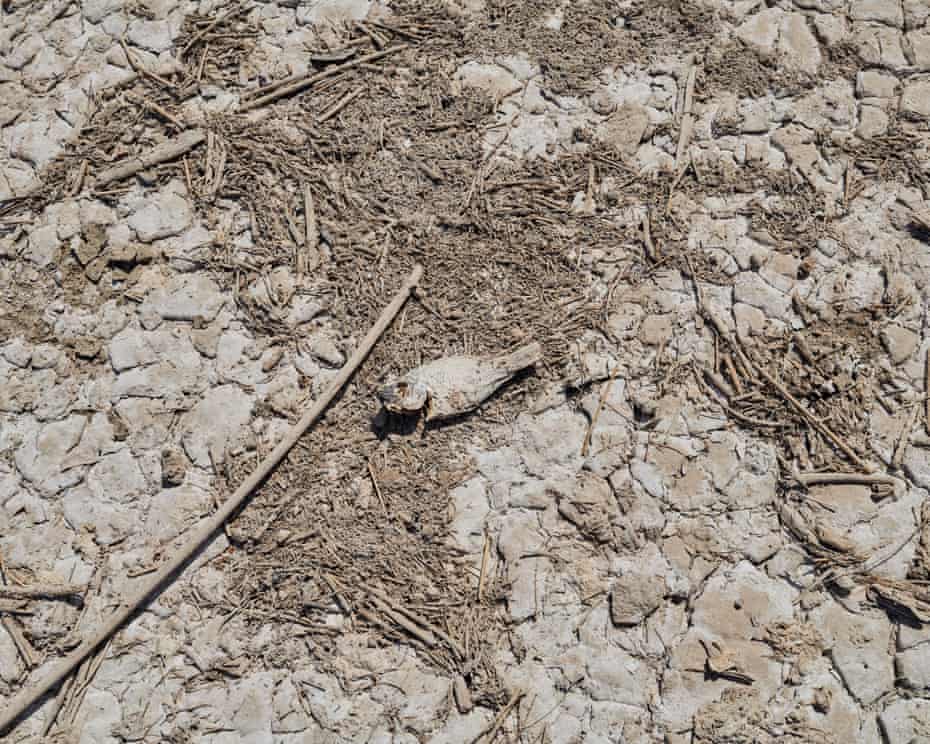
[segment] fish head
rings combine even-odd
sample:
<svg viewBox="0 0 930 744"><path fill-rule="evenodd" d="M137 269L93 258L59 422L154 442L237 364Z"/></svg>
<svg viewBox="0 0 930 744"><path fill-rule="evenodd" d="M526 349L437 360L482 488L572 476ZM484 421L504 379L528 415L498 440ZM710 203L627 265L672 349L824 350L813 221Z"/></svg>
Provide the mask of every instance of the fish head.
<svg viewBox="0 0 930 744"><path fill-rule="evenodd" d="M426 406L429 396L429 390L424 383L406 380L400 380L384 385L379 391L379 396L385 408L392 413L403 414L415 413L421 410Z"/></svg>

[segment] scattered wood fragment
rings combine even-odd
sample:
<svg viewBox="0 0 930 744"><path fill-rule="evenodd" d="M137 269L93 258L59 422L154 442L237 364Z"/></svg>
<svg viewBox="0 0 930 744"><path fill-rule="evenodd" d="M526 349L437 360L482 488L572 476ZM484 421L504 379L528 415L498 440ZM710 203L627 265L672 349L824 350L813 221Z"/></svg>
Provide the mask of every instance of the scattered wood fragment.
<svg viewBox="0 0 930 744"><path fill-rule="evenodd" d="M889 475L874 473L870 474L858 473L848 473L824 471L825 472L804 473L796 472L792 475L800 484L806 487L817 485L885 485L894 486L901 482L896 478Z"/></svg>
<svg viewBox="0 0 930 744"><path fill-rule="evenodd" d="M0 613L17 614L31 614L28 608L28 604L23 600L0 600Z"/></svg>
<svg viewBox="0 0 930 744"><path fill-rule="evenodd" d="M305 228L305 243L299 257L297 269L299 275L303 275L316 270L321 262L321 256L319 248L320 232L312 191L309 184L305 184L303 193Z"/></svg>
<svg viewBox="0 0 930 744"><path fill-rule="evenodd" d="M113 639L111 637L92 657L87 659L74 677L74 683L70 685L64 701L62 717L70 724L74 722L87 691L92 683L103 661L106 657Z"/></svg>
<svg viewBox="0 0 930 744"><path fill-rule="evenodd" d="M644 247L647 258L651 261L656 262L659 258L651 233L651 217L648 209L643 213L642 226L644 238Z"/></svg>
<svg viewBox="0 0 930 744"><path fill-rule="evenodd" d="M477 598L479 602L483 600L485 586L487 578L487 572L490 559L490 536L485 533L485 538L480 569L479 579L477 593Z"/></svg>
<svg viewBox="0 0 930 744"><path fill-rule="evenodd" d="M754 678L742 671L735 652L718 641L713 640L708 643L703 639L699 639L705 651L705 672L709 677L723 679L749 685L754 682Z"/></svg>
<svg viewBox="0 0 930 744"><path fill-rule="evenodd" d="M526 693L522 690L517 690L512 695L509 701L498 714L490 727L484 730L471 740L471 744L477 744L483 740L489 744L493 742L498 732L514 708Z"/></svg>
<svg viewBox="0 0 930 744"><path fill-rule="evenodd" d="M902 581L881 577L871 576L866 580L869 596L878 604L889 605L899 612L912 616L919 624L930 624L930 600L925 587L916 582Z"/></svg>
<svg viewBox="0 0 930 744"><path fill-rule="evenodd" d="M83 158L77 172L68 191L69 196L73 197L80 193L87 175L89 163L88 159Z"/></svg>
<svg viewBox="0 0 930 744"><path fill-rule="evenodd" d="M759 367L758 372L795 410L799 414L815 429L827 439L851 461L857 466L868 472L874 472L875 466L862 460L849 444L835 433L824 423L816 417L779 382L765 370Z"/></svg>
<svg viewBox="0 0 930 744"><path fill-rule="evenodd" d="M474 706L470 691L465 680L461 675L457 675L454 679L453 684L453 695L457 708L462 715L466 714L472 710Z"/></svg>
<svg viewBox="0 0 930 744"><path fill-rule="evenodd" d="M921 209L913 210L911 216L914 223L925 230L930 230L930 208L925 207Z"/></svg>
<svg viewBox="0 0 930 744"><path fill-rule="evenodd" d="M432 636L435 643L435 638L442 640L460 659L465 657L464 651L459 644L444 631L407 608L400 605L394 601L384 593L375 589L370 590L372 595L390 608L394 612L399 614L408 620L414 623Z"/></svg>
<svg viewBox="0 0 930 744"><path fill-rule="evenodd" d="M848 537L823 520L819 520L815 525L815 533L820 543L827 548L842 553L852 555L856 561L860 561L865 560L863 556L859 555L855 545Z"/></svg>
<svg viewBox="0 0 930 744"><path fill-rule="evenodd" d="M911 409L905 416L905 420L894 450L890 466L892 470L900 470L906 450L910 440L910 436L918 417L921 407L919 404L913 404Z"/></svg>
<svg viewBox="0 0 930 744"><path fill-rule="evenodd" d="M365 92L364 85L359 87L347 93L319 117L318 122L323 123L334 117L353 101Z"/></svg>
<svg viewBox="0 0 930 744"><path fill-rule="evenodd" d="M75 680L75 676L69 676L61 686L53 704L48 712L43 729L43 736L47 736L55 724L59 714L69 696Z"/></svg>
<svg viewBox="0 0 930 744"><path fill-rule="evenodd" d="M285 85L274 84L274 89L248 101L239 107L239 111L244 113L267 105L280 99L300 92L320 81L333 76L364 63L370 62L401 51L407 48L406 43L390 47L349 61L326 69L322 71L300 77Z"/></svg>
<svg viewBox="0 0 930 744"><path fill-rule="evenodd" d="M155 81L164 87L174 89L178 87L175 84L154 72L150 71L130 50L123 39L118 40L130 65L136 73Z"/></svg>
<svg viewBox="0 0 930 744"><path fill-rule="evenodd" d="M17 620L11 617L5 616L0 619L4 628L10 636L16 648L22 659L27 670L31 669L39 664L39 658L37 653L23 633L21 628Z"/></svg>
<svg viewBox="0 0 930 744"><path fill-rule="evenodd" d="M322 574L323 579L332 592L337 604L344 613L351 618L352 614L352 608L346 600L343 594L339 589L337 581L332 577L326 574Z"/></svg>
<svg viewBox="0 0 930 744"><path fill-rule="evenodd" d="M582 457L587 457L592 439L594 430L601 412L609 395L614 382L616 378L615 372L603 385L600 394L597 407L591 418L582 444L581 453Z"/></svg>
<svg viewBox="0 0 930 744"><path fill-rule="evenodd" d="M311 53L309 58L311 63L318 64L328 64L345 62L355 56L357 49L350 47L330 52L317 52ZM298 75L293 78L297 79Z"/></svg>
<svg viewBox="0 0 930 744"><path fill-rule="evenodd" d="M402 614L394 610L384 601L376 596L373 596L373 602L379 611L396 625L429 648L433 648L438 644L435 636L430 631L420 627L415 623L409 620Z"/></svg>
<svg viewBox="0 0 930 744"><path fill-rule="evenodd" d="M745 375L751 379L755 378L754 366L744 352L734 334L723 322L713 309L700 300L699 307L701 314L714 330L728 345L735 355L736 360L742 367ZM697 279L692 272L692 279L697 287Z"/></svg>
<svg viewBox="0 0 930 744"><path fill-rule="evenodd" d="M729 400L733 398L735 394L734 390L725 380L721 375L706 366L702 372L707 381Z"/></svg>
<svg viewBox="0 0 930 744"><path fill-rule="evenodd" d="M186 129L186 125L163 107L153 101L130 94L126 97L131 101L154 113L175 127L177 130L182 131Z"/></svg>
<svg viewBox="0 0 930 744"><path fill-rule="evenodd" d="M157 595L242 505L256 488L287 455L303 434L315 423L346 384L397 315L420 281L423 271L421 265L416 265L402 286L374 324L351 357L336 375L327 389L291 429L283 439L259 464L216 513L204 520L195 528L185 544L165 561L156 573L143 583L136 595L125 599L118 609L106 620L100 628L50 670L43 678L18 693L7 705L0 719L0 734L6 733L34 704L64 679L79 665L93 654L143 606Z"/></svg>
<svg viewBox="0 0 930 744"><path fill-rule="evenodd" d="M87 588L83 585L71 584L34 584L26 586L20 586L7 584L0 586L0 598L11 599L63 599L82 596Z"/></svg>
<svg viewBox="0 0 930 744"><path fill-rule="evenodd" d="M732 358L729 354L723 354L723 366L733 386L734 391L737 396L743 394L742 385L740 381L740 377L734 365Z"/></svg>
<svg viewBox="0 0 930 744"><path fill-rule="evenodd" d="M295 255L299 256L305 243L305 231L301 231L298 226L293 213L289 206L285 205L283 211L286 224L289 234L296 247Z"/></svg>
<svg viewBox="0 0 930 744"><path fill-rule="evenodd" d="M692 112L695 82L697 74L697 65L692 62L687 73L681 114L680 129L676 152L676 170L683 172L685 165L685 154L688 150L693 132L694 120Z"/></svg>
<svg viewBox="0 0 930 744"><path fill-rule="evenodd" d="M810 348L807 342L801 334L794 334L792 340L796 349L804 362L812 366L816 366L817 360L813 352Z"/></svg>
<svg viewBox="0 0 930 744"><path fill-rule="evenodd" d="M595 191L595 166L593 161L588 162L588 177L585 200L585 213L589 215L595 214L595 199L594 195Z"/></svg>
<svg viewBox="0 0 930 744"><path fill-rule="evenodd" d="M925 420L924 424L926 432L930 435L930 348L927 349L925 360Z"/></svg>
<svg viewBox="0 0 930 744"><path fill-rule="evenodd" d="M417 167L427 175L430 179L436 183L440 183L444 180L441 172L431 166L421 159L415 156L411 156L412 160Z"/></svg>
<svg viewBox="0 0 930 744"><path fill-rule="evenodd" d="M155 147L147 152L128 159L115 166L100 172L94 180L94 187L101 187L122 180L150 167L176 159L187 153L205 141L206 137L205 131L200 129L186 130L172 140Z"/></svg>
<svg viewBox="0 0 930 744"><path fill-rule="evenodd" d="M199 41L208 34L220 23L230 18L237 16L245 10L245 6L237 6L224 13L219 15L204 28L195 34L188 42L180 52L179 57L183 59L191 48Z"/></svg>

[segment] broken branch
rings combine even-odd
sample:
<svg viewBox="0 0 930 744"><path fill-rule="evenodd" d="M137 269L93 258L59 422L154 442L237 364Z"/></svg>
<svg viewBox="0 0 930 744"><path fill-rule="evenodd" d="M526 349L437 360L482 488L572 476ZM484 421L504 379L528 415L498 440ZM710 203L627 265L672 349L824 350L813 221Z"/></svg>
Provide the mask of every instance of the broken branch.
<svg viewBox="0 0 930 744"><path fill-rule="evenodd" d="M23 690L10 701L0 720L0 734L5 733L40 699L66 677L115 633L142 607L168 585L174 577L243 504L251 494L287 455L300 438L319 418L353 375L396 316L421 279L423 270L418 263L355 351L324 393L290 430L284 438L261 462L226 501L221 508L194 530L186 543L170 557L140 588L135 596L127 598L96 632L57 664L45 677L29 688Z"/></svg>
<svg viewBox="0 0 930 744"><path fill-rule="evenodd" d="M802 485L806 487L814 485L888 485L893 486L897 484L899 480L892 476L881 474L844 473L826 471L811 473L794 473L794 478Z"/></svg>
<svg viewBox="0 0 930 744"><path fill-rule="evenodd" d="M283 98L305 90L321 80L331 77L361 64L376 60L407 48L406 44L401 44L366 55L342 64L331 67L321 72L302 76L285 85L276 87L280 84L274 84L275 89L242 105L239 111L244 113L259 108Z"/></svg>
<svg viewBox="0 0 930 744"><path fill-rule="evenodd" d="M86 587L74 584L34 584L26 586L7 585L0 586L0 598L11 599L30 599L43 598L54 599L80 596L84 594Z"/></svg>
<svg viewBox="0 0 930 744"><path fill-rule="evenodd" d="M206 138L206 133L200 129L194 129L183 132L175 139L154 148L146 153L134 157L99 173L95 181L95 187L101 187L125 179L145 169L161 163L173 160L185 154L203 142Z"/></svg>

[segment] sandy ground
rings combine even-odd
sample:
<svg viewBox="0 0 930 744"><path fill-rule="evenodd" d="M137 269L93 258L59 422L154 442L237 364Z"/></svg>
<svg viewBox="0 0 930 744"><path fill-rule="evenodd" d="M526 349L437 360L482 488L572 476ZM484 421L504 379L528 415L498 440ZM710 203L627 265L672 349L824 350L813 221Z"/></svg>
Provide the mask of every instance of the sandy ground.
<svg viewBox="0 0 930 744"><path fill-rule="evenodd" d="M239 5L203 0L3 0L0 28L0 706L90 635L220 504L331 381L415 262L426 268L422 286L326 416L239 513L158 597L4 736L8 742L507 742L596 743L930 742L930 419L927 302L930 280L930 9L927 0L429 0L270 0ZM383 392L416 366L455 355L487 360L536 341L542 358L525 370L509 370L478 408L438 422L427 416L474 394L476 373L457 377L461 361L420 382L415 406ZM75 597L21 598L24 587L75 583Z"/></svg>

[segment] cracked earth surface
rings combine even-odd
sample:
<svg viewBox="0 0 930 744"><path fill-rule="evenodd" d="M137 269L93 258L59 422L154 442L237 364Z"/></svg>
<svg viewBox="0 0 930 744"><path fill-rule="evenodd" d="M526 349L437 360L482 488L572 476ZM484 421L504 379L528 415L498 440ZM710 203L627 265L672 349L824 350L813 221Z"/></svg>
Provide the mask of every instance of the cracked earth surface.
<svg viewBox="0 0 930 744"><path fill-rule="evenodd" d="M348 388L327 422L164 592L3 739L12 742L481 742L930 742L930 423L927 301L930 296L930 4L925 0L641 0L377 2L365 0L265 0L241 6L207 0L5 0L0 15L0 548L4 585L81 584L82 601L0 599L0 705L88 635L241 480L334 376L415 260L425 264L425 285ZM476 412L437 426L380 412L376 387L419 363L451 354L501 353L531 339L543 344L544 360ZM99 173L196 128L207 135L178 157L101 186ZM334 73L311 88L244 111L276 81L318 70ZM304 187L316 198L317 231L309 229Z"/></svg>

